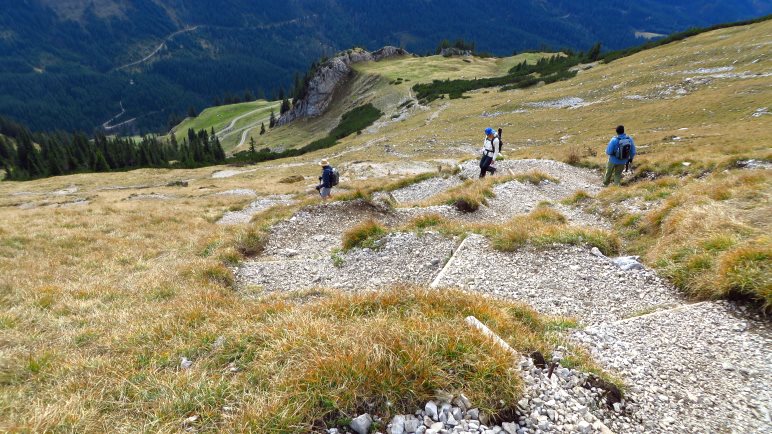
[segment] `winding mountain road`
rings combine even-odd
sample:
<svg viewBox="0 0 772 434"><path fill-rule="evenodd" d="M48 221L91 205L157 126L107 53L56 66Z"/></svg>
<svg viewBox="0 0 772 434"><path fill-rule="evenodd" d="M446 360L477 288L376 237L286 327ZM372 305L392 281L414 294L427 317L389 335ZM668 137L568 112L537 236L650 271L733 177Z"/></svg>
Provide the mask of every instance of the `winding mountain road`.
<svg viewBox="0 0 772 434"><path fill-rule="evenodd" d="M232 119L229 125L224 128L217 133L218 138L222 139L224 137L234 128L236 122L255 113L265 109L265 106L260 108L256 109L241 115Z"/></svg>
<svg viewBox="0 0 772 434"><path fill-rule="evenodd" d="M189 32L194 31L201 26L195 25L197 26L187 27L170 34L149 54L143 58L137 61L126 64L113 69L113 71L116 71L129 68L138 65L147 61L156 55L170 40L179 35L185 33Z"/></svg>

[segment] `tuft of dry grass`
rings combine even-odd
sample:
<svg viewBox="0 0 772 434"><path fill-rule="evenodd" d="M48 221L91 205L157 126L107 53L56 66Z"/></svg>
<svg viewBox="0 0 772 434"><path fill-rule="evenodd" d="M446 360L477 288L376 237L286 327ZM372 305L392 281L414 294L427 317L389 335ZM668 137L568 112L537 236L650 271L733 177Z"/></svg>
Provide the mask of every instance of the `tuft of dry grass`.
<svg viewBox="0 0 772 434"><path fill-rule="evenodd" d="M735 295L744 298L750 297L761 300L767 310L772 308L772 240L767 236L749 245L733 249L728 251L719 258L717 273L722 279L717 285L730 291L730 296Z"/></svg>
<svg viewBox="0 0 772 434"><path fill-rule="evenodd" d="M506 223L489 230L488 234L495 249L503 251L513 251L527 244L544 247L554 244L583 245L594 246L606 255L613 255L620 251L621 242L617 235L603 230L571 226L564 223L565 217L550 208L539 208L528 215L515 217Z"/></svg>
<svg viewBox="0 0 772 434"><path fill-rule="evenodd" d="M631 249L657 268L677 286L696 299L740 298L756 302L764 310L772 309L772 295L770 289L770 268L764 259L770 250L769 196L772 178L766 171L733 170L714 174L699 179L666 177L632 184L624 189L606 189L598 197L598 201L605 207L607 214L616 219L622 235ZM613 204L621 199L623 193L625 199L637 197L646 202L660 203L653 210L641 214L615 213Z"/></svg>
<svg viewBox="0 0 772 434"><path fill-rule="evenodd" d="M244 257L252 257L256 256L262 252L267 241L267 236L265 233L254 228L249 228L238 233L235 240L235 250Z"/></svg>
<svg viewBox="0 0 772 434"><path fill-rule="evenodd" d="M508 182L515 178L511 176L499 176L497 177L487 177L483 179L470 180L466 180L460 185L450 189L425 201L420 204L422 206L429 206L441 204L455 206L460 212L473 212L479 209L480 206L487 205L487 199L495 197L493 187L497 184Z"/></svg>
<svg viewBox="0 0 772 434"><path fill-rule="evenodd" d="M344 233L342 239L343 250L349 250L355 247L364 247L369 248L374 247L375 242L387 234L387 229L375 220L368 220L351 228Z"/></svg>
<svg viewBox="0 0 772 434"><path fill-rule="evenodd" d="M574 194L560 202L566 205L574 205L584 203L593 198L589 193L584 190L577 190Z"/></svg>
<svg viewBox="0 0 772 434"><path fill-rule="evenodd" d="M252 430L262 432L296 432L309 430L311 426L334 426L337 420L346 420L364 411L388 417L394 414L411 413L441 390L453 393L463 392L484 412L490 415L509 410L522 394L522 380L515 366L515 358L463 322L466 316L473 315L482 321L520 352L524 354L537 350L548 353L551 347L549 333L566 323L562 318L545 318L526 306L510 302L492 303L475 295L451 289L441 292L406 286L379 293L365 293L354 295L330 294L315 303L297 306L271 318L265 323L248 327L255 330L243 336L261 336L257 341L243 338L225 345L219 364L235 359L240 367L262 379L268 396L257 406L252 406L240 414L234 425L244 424ZM580 365L588 369L596 369L582 352L572 347L571 352Z"/></svg>
<svg viewBox="0 0 772 434"><path fill-rule="evenodd" d="M452 235L463 236L469 233L475 233L483 235L489 238L494 248L502 251L513 251L527 245L546 247L555 244L584 245L598 247L605 255L617 254L621 248L620 238L616 234L606 231L569 225L566 218L556 210L547 206L540 206L527 215L517 216L504 223L480 223L474 224L451 220L436 214L431 214L417 217L399 229L403 231L420 231L430 227L442 233Z"/></svg>
<svg viewBox="0 0 772 434"><path fill-rule="evenodd" d="M565 224L567 221L566 217L556 210L548 206L538 206L535 210L531 212L530 217L540 222L551 224Z"/></svg>

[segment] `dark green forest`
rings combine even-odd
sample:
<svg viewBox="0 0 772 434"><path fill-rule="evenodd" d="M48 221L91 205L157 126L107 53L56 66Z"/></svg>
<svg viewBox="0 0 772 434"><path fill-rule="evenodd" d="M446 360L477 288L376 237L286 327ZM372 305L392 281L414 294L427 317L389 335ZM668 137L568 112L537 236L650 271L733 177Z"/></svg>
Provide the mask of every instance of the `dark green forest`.
<svg viewBox="0 0 772 434"><path fill-rule="evenodd" d="M32 133L21 125L0 117L0 166L5 172L5 180L25 180L76 173L93 172L104 172L142 168L191 168L221 163L225 161L225 155L218 138L211 132L189 130L186 138L179 144L173 136L170 142L161 141L156 136L146 136L138 141L129 138L109 137L98 133L92 140L84 133Z"/></svg>
<svg viewBox="0 0 772 434"><path fill-rule="evenodd" d="M535 0L389 0L230 0L221 3L202 0L114 0L102 2L82 1L80 14L66 8L78 1L30 0L22 1L0 0L0 114L22 123L36 131L74 130L93 131L121 112L121 103L127 112L113 120L112 125L128 121L122 129L105 131L109 133L161 132L186 115L212 105L240 100L247 96L276 98L283 89L295 89L296 74L306 71L314 60L355 45L375 49L387 44L400 46L419 54L433 54L439 40L473 40L476 51L502 55L530 49L561 48L587 50L598 41L611 51L639 44L635 30L667 34L687 28L758 16L772 12L771 2L740 0L734 2L685 0L676 4L662 0L565 0L546 3ZM126 68L118 68L143 58L175 31L196 28L171 38L151 61Z"/></svg>
<svg viewBox="0 0 772 434"><path fill-rule="evenodd" d="M20 181L75 173L116 171L143 168L190 168L227 163L252 163L302 155L309 152L332 147L341 139L368 127L384 114L370 104L365 104L344 114L339 123L326 137L312 142L302 147L276 152L266 148L257 151L253 145L249 151L241 152L227 159L219 140L213 132L188 130L187 136L180 144L173 134L168 142L153 136L145 136L139 141L130 138L108 137L98 132L92 139L82 133L32 133L24 126L0 117L0 166L5 172L5 180Z"/></svg>

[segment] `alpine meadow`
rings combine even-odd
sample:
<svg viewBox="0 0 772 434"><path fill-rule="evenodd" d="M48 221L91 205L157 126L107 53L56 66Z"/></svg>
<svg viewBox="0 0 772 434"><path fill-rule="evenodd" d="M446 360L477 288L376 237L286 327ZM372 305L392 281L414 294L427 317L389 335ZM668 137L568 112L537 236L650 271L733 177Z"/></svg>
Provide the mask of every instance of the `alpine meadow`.
<svg viewBox="0 0 772 434"><path fill-rule="evenodd" d="M760 433L772 431L772 236L772 22L766 2L609 2L264 1L32 0L0 9L0 295L0 432L225 432L341 434ZM627 137L631 155L616 151ZM623 171L619 186L610 182L616 169ZM608 23L620 22L619 38Z"/></svg>

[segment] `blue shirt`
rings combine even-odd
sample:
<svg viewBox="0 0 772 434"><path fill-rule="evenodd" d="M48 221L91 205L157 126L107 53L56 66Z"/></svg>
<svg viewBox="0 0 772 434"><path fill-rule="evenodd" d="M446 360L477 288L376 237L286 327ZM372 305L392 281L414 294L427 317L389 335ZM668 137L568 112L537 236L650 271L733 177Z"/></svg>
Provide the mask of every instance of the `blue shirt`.
<svg viewBox="0 0 772 434"><path fill-rule="evenodd" d="M628 163L628 161L632 161L633 158L636 154L636 148L633 139L625 134L622 134L611 139L606 149L606 153L609 157L610 162L615 165L623 165ZM631 152L629 160L624 160L620 159L615 156L617 149L619 145L619 140L625 138L629 139L632 145L631 148Z"/></svg>
<svg viewBox="0 0 772 434"><path fill-rule="evenodd" d="M322 187L329 188L333 187L332 186L332 173L333 175L332 167L328 165L323 167L322 178Z"/></svg>

